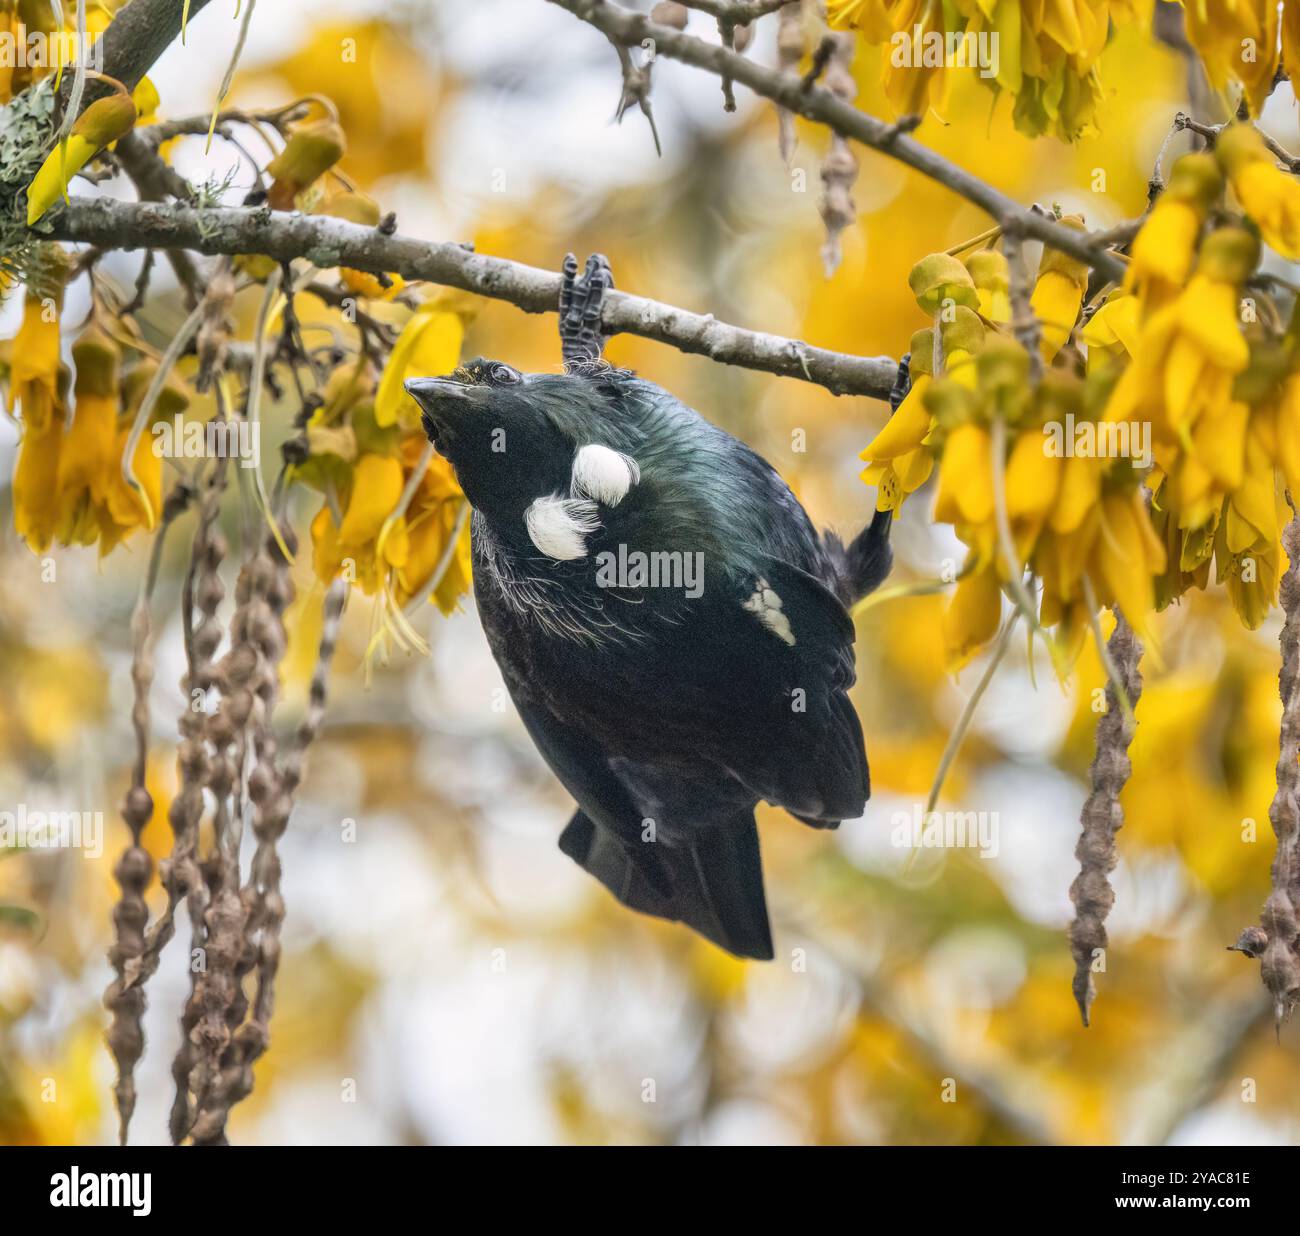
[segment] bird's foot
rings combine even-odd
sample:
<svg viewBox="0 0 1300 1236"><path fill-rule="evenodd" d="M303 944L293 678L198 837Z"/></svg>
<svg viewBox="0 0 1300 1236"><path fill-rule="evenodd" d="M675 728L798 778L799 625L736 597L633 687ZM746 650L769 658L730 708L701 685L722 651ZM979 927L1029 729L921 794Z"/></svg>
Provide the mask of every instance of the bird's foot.
<svg viewBox="0 0 1300 1236"><path fill-rule="evenodd" d="M911 353L906 353L899 362L894 383L888 401L891 415L896 411L910 391L911 387L910 363Z"/></svg>
<svg viewBox="0 0 1300 1236"><path fill-rule="evenodd" d="M595 254L589 256L583 276L577 277L577 258L571 252L564 259L559 305L559 328L562 346L562 357L566 370L599 361L602 356L605 337L601 331L601 316L605 294L614 284L612 272L605 255Z"/></svg>

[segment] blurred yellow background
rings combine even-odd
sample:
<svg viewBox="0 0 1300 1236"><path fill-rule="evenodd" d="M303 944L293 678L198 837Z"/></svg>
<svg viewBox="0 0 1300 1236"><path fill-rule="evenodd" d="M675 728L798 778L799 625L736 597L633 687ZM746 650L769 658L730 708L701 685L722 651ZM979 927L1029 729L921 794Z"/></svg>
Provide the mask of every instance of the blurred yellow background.
<svg viewBox="0 0 1300 1236"><path fill-rule="evenodd" d="M1225 950L1267 896L1277 732L1277 617L1246 633L1216 588L1161 616L1162 668L1146 664L1107 960L1090 1029L1080 1028L1065 930L1101 670L1089 647L1068 690L1018 642L997 675L948 782L944 806L997 814L998 853L924 850L907 870L890 824L923 804L947 736L986 663L979 658L954 681L941 668L938 596L891 600L859 622L857 703L866 734L874 794L864 818L818 834L772 809L760 817L778 960L743 965L684 930L626 912L555 847L573 807L533 750L507 702L468 597L457 614L422 618L432 655L395 658L364 684L370 600L349 604L326 717L282 851L288 916L271 1046L231 1124L232 1142L889 1143L1295 1142L1296 1029L1275 1039L1255 965ZM557 270L566 251L607 253L621 289L849 353L900 355L923 320L906 285L914 261L985 230L988 220L949 191L865 150L840 270L824 277L817 200L825 134L801 123L791 168L778 157L775 113L742 89L736 114L725 114L715 78L659 62L654 97L663 157L635 109L616 127L617 59L604 38L541 0L302 1L258 8L231 102L258 107L321 91L336 101L349 146L341 167L416 237L473 242L479 251ZM98 564L93 550L59 552L55 579L10 533L0 540L0 803L103 812L104 853L0 854L0 900L37 916L0 922L0 1143L112 1141L112 1063L102 1042L114 857L128 836L117 812L132 757L129 619L145 558L142 539ZM918 138L1023 201L1057 204L1102 228L1141 213L1156 153L1185 97L1184 61L1130 28L1102 56L1102 132L1073 145L1016 134L1006 108L973 79L957 83L944 118L926 117ZM885 407L619 336L607 355L669 389L770 459L821 525L854 534L874 509L856 455L882 424ZM175 605L185 533L171 543L158 592L150 850L164 857L183 654ZM151 985L133 1141L163 1141L186 977L185 926ZM167 116L210 111L238 28L226 3L207 9L153 73ZM482 301L465 348L530 371L559 366L556 319ZM895 527L896 580L932 578L961 548L920 495ZM300 716L319 635L321 588L300 562L284 725ZM184 138L171 158L196 183L234 173L233 202L249 179L228 146ZM1283 85L1268 104L1264 126L1292 150L1300 143L1293 93ZM888 117L876 51L858 51L859 107ZM749 55L772 62L775 26L764 20ZM104 266L129 288L139 258L115 254ZM175 293L158 311L157 331L173 329L185 311ZM288 433L289 404L263 410L275 441ZM0 425L0 474L11 475L15 432ZM339 63L341 40L356 39L357 63Z"/></svg>

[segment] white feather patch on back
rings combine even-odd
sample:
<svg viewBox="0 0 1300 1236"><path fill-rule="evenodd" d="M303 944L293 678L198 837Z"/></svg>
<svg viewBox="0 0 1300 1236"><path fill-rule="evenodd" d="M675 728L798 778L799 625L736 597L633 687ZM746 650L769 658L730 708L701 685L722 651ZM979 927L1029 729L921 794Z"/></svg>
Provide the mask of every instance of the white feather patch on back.
<svg viewBox="0 0 1300 1236"><path fill-rule="evenodd" d="M577 451L572 466L571 487L574 494L582 494L610 506L617 505L640 479L640 467L633 458L601 444L586 444Z"/></svg>
<svg viewBox="0 0 1300 1236"><path fill-rule="evenodd" d="M585 537L600 526L596 504L587 499L561 497L558 493L535 499L525 511L524 518L530 539L542 553L556 560L574 560L585 556L587 552Z"/></svg>
<svg viewBox="0 0 1300 1236"><path fill-rule="evenodd" d="M795 646L796 640L788 617L783 611L783 603L780 597L771 587L766 579L758 578L754 593L742 603L743 608L755 614L763 625L789 646Z"/></svg>

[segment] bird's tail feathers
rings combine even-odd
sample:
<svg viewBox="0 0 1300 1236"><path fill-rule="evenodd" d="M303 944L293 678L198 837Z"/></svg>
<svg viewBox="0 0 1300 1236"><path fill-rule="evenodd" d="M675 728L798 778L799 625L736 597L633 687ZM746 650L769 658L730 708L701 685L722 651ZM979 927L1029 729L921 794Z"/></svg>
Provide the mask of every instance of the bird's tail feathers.
<svg viewBox="0 0 1300 1236"><path fill-rule="evenodd" d="M763 886L758 834L751 809L722 824L701 825L688 840L637 842L623 840L597 825L581 810L577 811L559 838L560 849L601 882L624 904L632 909L685 924L714 943L740 957L770 961L774 955Z"/></svg>

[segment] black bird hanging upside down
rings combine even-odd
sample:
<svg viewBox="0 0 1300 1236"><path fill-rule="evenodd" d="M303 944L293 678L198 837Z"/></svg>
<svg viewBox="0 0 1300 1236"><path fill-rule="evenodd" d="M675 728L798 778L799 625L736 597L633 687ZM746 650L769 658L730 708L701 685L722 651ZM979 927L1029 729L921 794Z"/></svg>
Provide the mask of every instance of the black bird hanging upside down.
<svg viewBox="0 0 1300 1236"><path fill-rule="evenodd" d="M660 388L601 361L600 302L611 280L605 259L593 256L580 280L569 256L560 301L565 373L523 375L503 363L477 360L450 376L408 381L430 439L450 461L471 505L475 597L493 654L530 736L579 807L559 839L560 847L631 909L683 923L739 957L773 958L754 810L761 799L781 806L812 827L829 828L862 814L870 789L862 732L847 693L855 678L849 605L878 585L890 570L889 513L880 514L849 546L816 530L789 488L763 459Z"/></svg>

